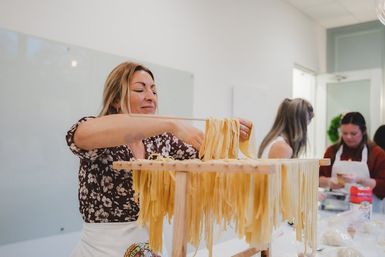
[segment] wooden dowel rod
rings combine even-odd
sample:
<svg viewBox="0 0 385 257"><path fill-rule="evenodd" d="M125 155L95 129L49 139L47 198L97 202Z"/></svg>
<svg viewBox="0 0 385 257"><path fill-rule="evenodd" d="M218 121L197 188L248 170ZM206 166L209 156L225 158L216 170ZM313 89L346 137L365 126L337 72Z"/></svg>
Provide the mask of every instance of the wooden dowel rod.
<svg viewBox="0 0 385 257"><path fill-rule="evenodd" d="M201 121L206 121L206 119L200 118L187 117L179 116L167 116L159 115L141 114L128 114L132 117L145 118L162 119L167 119L180 120L184 120Z"/></svg>
<svg viewBox="0 0 385 257"><path fill-rule="evenodd" d="M142 160L140 161L117 161L113 162L113 168L117 170L137 170L160 171L175 171L198 172L217 172L232 173L239 172L256 173L267 174L274 173L274 165L261 163L261 164L255 162L248 164L240 162L209 162L196 161L192 160L167 162L163 162L146 160Z"/></svg>

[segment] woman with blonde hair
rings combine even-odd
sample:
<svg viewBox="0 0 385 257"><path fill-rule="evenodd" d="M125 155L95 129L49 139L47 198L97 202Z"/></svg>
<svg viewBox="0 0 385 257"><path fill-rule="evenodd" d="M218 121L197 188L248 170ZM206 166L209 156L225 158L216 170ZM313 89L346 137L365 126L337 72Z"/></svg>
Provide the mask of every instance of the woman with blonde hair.
<svg viewBox="0 0 385 257"><path fill-rule="evenodd" d="M123 170L117 171L112 168L112 162L123 160L148 159L154 154L158 154L178 160L198 158L197 152L203 140L203 134L200 130L176 120L139 117L135 117L129 114L155 115L158 104L157 89L154 76L150 70L142 65L131 62L124 62L115 67L108 76L104 86L103 107L98 117L84 117L71 127L66 136L67 143L71 151L80 158L79 179L79 189L78 194L80 206L80 210L84 223L80 241L73 253L72 257L103 257L144 256L149 257L157 255L150 250L147 243L148 239L148 233L146 229L138 226L136 222L139 211L139 205L134 200L134 191L132 187L132 174ZM242 135L248 135L251 124L243 123L242 128Z"/></svg>
<svg viewBox="0 0 385 257"><path fill-rule="evenodd" d="M314 115L313 108L309 102L301 98L289 99L287 98L283 100L278 109L275 120L272 127L263 140L259 148L258 155L259 158L297 158L301 152L302 152L306 149L307 139L307 127Z"/></svg>

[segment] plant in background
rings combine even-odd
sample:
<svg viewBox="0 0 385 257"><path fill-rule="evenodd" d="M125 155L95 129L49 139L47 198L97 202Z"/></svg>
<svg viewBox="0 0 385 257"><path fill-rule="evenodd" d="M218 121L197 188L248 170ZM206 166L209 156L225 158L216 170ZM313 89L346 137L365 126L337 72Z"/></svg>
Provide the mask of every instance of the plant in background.
<svg viewBox="0 0 385 257"><path fill-rule="evenodd" d="M330 141L334 144L335 142L336 144L340 137L339 135L339 131L338 130L341 124L342 114L340 114L331 119L330 125L327 131L328 136Z"/></svg>

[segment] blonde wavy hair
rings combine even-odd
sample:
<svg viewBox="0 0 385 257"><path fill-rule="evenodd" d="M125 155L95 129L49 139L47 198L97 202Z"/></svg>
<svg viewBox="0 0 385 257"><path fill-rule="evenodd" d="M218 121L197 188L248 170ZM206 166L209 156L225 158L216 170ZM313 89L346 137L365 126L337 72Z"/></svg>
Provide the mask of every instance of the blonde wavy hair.
<svg viewBox="0 0 385 257"><path fill-rule="evenodd" d="M290 99L286 98L282 102L279 107L272 127L268 133L263 140L259 148L258 157L261 158L263 152L267 145L278 136L283 136L285 140L293 150L293 154L292 158L298 157L299 153L306 150L307 138L307 128L308 124L314 115L312 105L307 101L301 98Z"/></svg>
<svg viewBox="0 0 385 257"><path fill-rule="evenodd" d="M129 101L130 97L130 90L129 85L132 80L133 76L136 71L145 71L155 80L152 72L146 67L140 64L132 62L123 62L117 66L111 71L106 80L104 86L103 101L102 109L98 116L103 116L112 114L123 113L131 113Z"/></svg>

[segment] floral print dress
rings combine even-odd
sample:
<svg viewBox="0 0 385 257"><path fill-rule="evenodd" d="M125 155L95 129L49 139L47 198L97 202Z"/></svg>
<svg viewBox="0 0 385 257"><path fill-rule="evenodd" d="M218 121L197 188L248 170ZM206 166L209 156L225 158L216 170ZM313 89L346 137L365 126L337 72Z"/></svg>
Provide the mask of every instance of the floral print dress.
<svg viewBox="0 0 385 257"><path fill-rule="evenodd" d="M71 151L80 158L78 199L79 197L79 208L83 219L86 223L127 222L136 221L139 213L139 206L134 200L134 191L132 187L133 183L131 173L124 170L114 170L111 164L115 161L129 161L135 159L132 151L125 145L107 148L100 148L92 150L83 150L76 146L74 142L74 135L79 125L83 122L96 117L84 117L71 127L66 136L67 143ZM168 132L163 134L147 138L142 141L145 147L145 158L147 159L153 154L159 154L165 157L171 157L177 160L190 159L197 158L197 151L190 145L183 142Z"/></svg>

